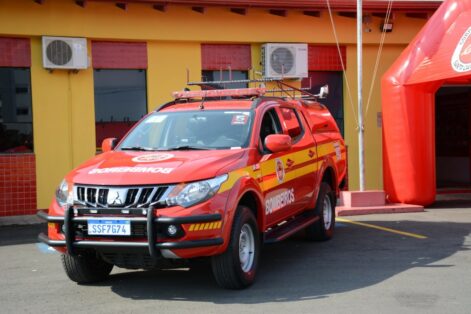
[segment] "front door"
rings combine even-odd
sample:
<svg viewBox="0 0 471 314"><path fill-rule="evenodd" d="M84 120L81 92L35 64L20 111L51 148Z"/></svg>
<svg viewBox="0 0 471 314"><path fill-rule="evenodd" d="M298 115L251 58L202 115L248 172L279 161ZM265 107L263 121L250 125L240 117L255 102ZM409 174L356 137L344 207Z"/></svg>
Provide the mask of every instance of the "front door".
<svg viewBox="0 0 471 314"><path fill-rule="evenodd" d="M313 144L313 138L299 119L299 116L293 108L275 107L265 111L261 124L259 145L262 156L260 162L262 177L262 181L261 186L264 194L266 221L269 226L276 224L288 218L303 209L307 203L308 196L312 197L312 193L315 173L314 164L307 161L315 159L315 150L309 151L310 147L314 149ZM265 147L264 142L265 138L271 134L284 134L289 135L292 139L293 146L289 150L276 153L272 153ZM305 168L310 166L312 169Z"/></svg>

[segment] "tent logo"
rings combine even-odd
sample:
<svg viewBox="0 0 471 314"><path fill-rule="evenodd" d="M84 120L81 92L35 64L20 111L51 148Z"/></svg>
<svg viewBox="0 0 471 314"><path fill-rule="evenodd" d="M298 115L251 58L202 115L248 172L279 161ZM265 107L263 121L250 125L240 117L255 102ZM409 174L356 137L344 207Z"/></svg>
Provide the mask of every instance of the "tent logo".
<svg viewBox="0 0 471 314"><path fill-rule="evenodd" d="M454 70L461 73L471 71L471 28L470 26L463 35L460 40L454 52L452 57L451 64Z"/></svg>

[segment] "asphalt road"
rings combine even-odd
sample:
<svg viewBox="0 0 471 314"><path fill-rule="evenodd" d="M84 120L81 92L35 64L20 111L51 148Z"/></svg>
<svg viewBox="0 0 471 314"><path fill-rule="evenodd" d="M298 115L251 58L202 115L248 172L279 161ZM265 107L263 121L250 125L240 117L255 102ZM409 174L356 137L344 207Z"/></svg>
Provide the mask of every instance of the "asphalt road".
<svg viewBox="0 0 471 314"><path fill-rule="evenodd" d="M114 269L109 280L97 285L78 285L68 280L62 269L58 254L37 243L34 237L45 225L0 227L0 313L219 313L427 313L471 313L471 204L454 204L441 208L430 209L426 213L379 215L350 217L351 220L411 233L428 237L422 239L344 222L338 224L334 240L323 243L310 243L297 236L284 242L264 247L257 281L253 287L242 291L221 290L214 282L208 269L203 266L192 269L157 271L133 271Z"/></svg>

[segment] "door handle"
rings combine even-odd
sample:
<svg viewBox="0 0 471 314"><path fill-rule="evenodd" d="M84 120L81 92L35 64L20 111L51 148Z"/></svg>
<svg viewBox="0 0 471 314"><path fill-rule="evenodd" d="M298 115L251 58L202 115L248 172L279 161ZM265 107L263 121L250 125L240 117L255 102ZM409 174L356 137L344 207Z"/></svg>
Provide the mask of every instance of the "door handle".
<svg viewBox="0 0 471 314"><path fill-rule="evenodd" d="M308 154L311 159L313 156L315 156L315 152L313 150L309 150Z"/></svg>

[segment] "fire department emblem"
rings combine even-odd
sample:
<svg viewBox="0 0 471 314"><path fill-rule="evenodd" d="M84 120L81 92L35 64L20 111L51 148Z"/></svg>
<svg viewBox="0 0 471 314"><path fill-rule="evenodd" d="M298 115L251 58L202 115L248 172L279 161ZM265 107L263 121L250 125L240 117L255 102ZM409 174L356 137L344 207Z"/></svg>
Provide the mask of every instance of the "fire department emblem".
<svg viewBox="0 0 471 314"><path fill-rule="evenodd" d="M470 26L463 35L460 40L454 52L452 57L451 64L454 70L461 73L471 71L471 28Z"/></svg>
<svg viewBox="0 0 471 314"><path fill-rule="evenodd" d="M279 183L282 183L284 181L285 173L284 167L283 163L281 159L277 158L275 162L276 169L276 173L277 177Z"/></svg>
<svg viewBox="0 0 471 314"><path fill-rule="evenodd" d="M147 154L138 156L133 158L132 161L137 162L147 163L148 162L155 162L167 160L173 158L174 156L173 154L165 153L155 153L151 154Z"/></svg>

